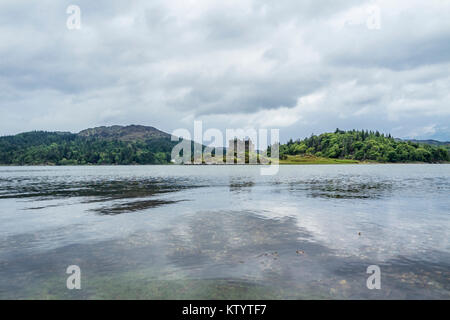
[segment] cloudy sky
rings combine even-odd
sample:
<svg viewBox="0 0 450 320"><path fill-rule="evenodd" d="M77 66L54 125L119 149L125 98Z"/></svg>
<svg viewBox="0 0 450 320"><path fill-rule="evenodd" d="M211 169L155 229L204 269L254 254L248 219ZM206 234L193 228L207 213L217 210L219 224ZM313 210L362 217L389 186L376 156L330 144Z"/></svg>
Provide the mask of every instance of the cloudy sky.
<svg viewBox="0 0 450 320"><path fill-rule="evenodd" d="M65 1L43 0L1 0L0 8L0 135L36 130L56 130L77 132L88 127L118 124L136 124L151 125L168 132L181 128L192 129L194 120L203 120L203 128L279 128L282 140L307 136L336 129L376 129L403 138L432 138L450 141L450 1L440 0L353 1L281 0L144 0L140 1L82 0ZM78 5L81 10L81 29L67 29L68 5Z"/></svg>

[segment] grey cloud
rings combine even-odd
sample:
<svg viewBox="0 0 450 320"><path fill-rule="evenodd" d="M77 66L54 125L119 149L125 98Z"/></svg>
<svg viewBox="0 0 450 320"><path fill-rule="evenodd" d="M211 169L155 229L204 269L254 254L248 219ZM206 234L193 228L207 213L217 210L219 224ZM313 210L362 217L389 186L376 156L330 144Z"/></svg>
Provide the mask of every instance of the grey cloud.
<svg viewBox="0 0 450 320"><path fill-rule="evenodd" d="M449 95L450 53L450 17L447 4L434 1L424 5L418 1L389 3L380 2L382 13L382 30L369 30L363 25L336 27L330 22L354 7L364 5L361 1L274 1L199 2L188 7L183 1L77 1L82 10L82 31L66 30L66 8L71 2L7 0L0 3L0 17L4 27L0 32L0 90L1 134L37 129L74 131L97 125L139 123L155 126L167 131L186 126L186 119L210 119L224 114L229 121L213 124L224 127L232 123L249 126L242 114L253 120L252 115L277 110L291 112L296 117L294 123L282 128L282 136L298 136L341 128L369 128L392 131L401 136L434 125L434 134L444 138L450 133L447 124L450 119ZM320 94L324 98L313 105L298 105L299 98Z"/></svg>

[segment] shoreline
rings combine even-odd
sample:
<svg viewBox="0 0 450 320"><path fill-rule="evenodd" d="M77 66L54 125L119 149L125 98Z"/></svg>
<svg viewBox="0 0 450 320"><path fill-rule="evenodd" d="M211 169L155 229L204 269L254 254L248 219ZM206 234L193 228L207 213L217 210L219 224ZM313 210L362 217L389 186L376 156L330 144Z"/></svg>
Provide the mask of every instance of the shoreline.
<svg viewBox="0 0 450 320"><path fill-rule="evenodd" d="M124 167L143 166L187 166L191 167L206 166L267 166L271 164L187 164L179 165L168 163L166 164L69 164L65 165L49 164L28 164L24 165L16 164L0 164L0 168L3 167L84 167L95 167L120 166ZM450 164L450 162L437 162L433 163L423 162L369 162L367 161L353 162L288 162L284 163L280 161L279 166L292 166L299 165L297 166L310 165L410 165L414 164L433 165L441 165Z"/></svg>

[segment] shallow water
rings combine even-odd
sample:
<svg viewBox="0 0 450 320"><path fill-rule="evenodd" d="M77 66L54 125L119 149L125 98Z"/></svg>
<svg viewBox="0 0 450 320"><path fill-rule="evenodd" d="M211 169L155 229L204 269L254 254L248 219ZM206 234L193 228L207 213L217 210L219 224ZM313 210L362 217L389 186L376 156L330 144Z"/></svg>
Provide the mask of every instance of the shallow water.
<svg viewBox="0 0 450 320"><path fill-rule="evenodd" d="M450 165L422 165L352 165L282 166L276 176L260 176L258 166L158 166L0 167L0 299L352 299L450 299ZM67 290L65 269L70 265L78 265L81 269L81 290ZM381 270L381 290L369 290L366 285L368 265L378 265Z"/></svg>

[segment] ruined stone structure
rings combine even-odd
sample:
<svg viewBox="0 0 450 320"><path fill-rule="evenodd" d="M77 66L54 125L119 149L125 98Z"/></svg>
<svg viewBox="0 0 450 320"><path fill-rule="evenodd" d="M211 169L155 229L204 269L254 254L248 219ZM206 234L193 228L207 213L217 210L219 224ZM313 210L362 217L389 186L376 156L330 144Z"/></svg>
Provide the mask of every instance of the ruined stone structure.
<svg viewBox="0 0 450 320"><path fill-rule="evenodd" d="M236 139L229 140L228 148L228 152L233 152L242 153L246 151L249 152L255 152L255 146L251 140L252 139L246 139L240 140L242 139L234 138Z"/></svg>

